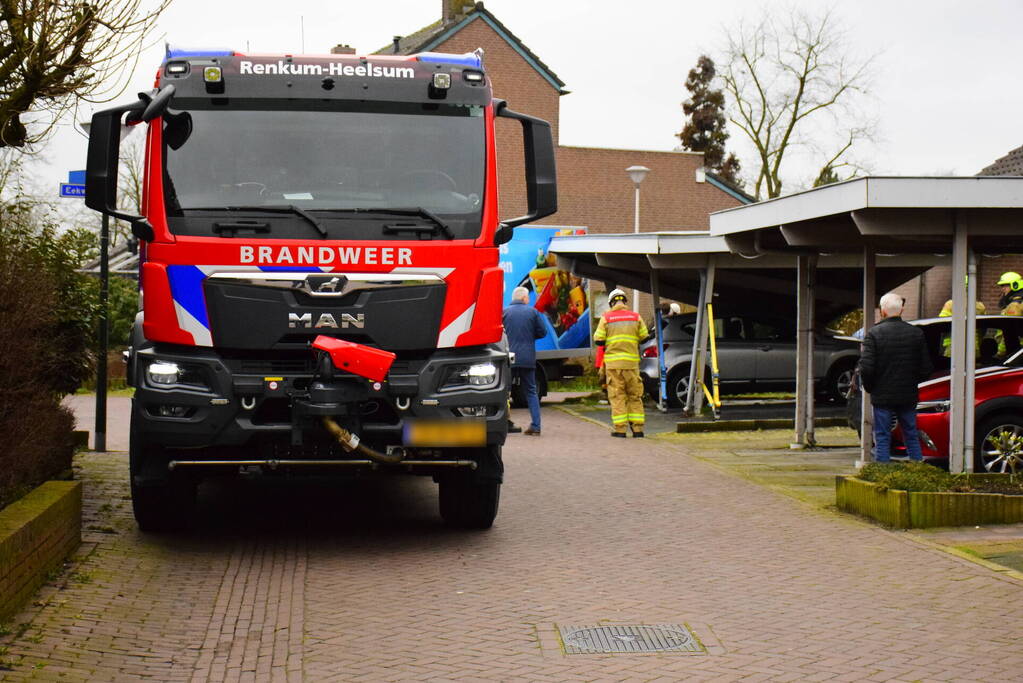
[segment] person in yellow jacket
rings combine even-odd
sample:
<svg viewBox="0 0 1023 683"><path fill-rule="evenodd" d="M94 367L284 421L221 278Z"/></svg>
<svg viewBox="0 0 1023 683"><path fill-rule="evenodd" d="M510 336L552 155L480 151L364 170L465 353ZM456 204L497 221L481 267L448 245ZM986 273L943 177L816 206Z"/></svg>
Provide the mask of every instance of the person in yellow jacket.
<svg viewBox="0 0 1023 683"><path fill-rule="evenodd" d="M945 334L942 338L942 355L945 357L951 357L951 334ZM952 317L953 300L949 299L945 303L937 317ZM977 315L984 315L986 312L986 307L984 303L980 301L975 301L975 310ZM1000 330L995 329L996 339L1002 354L1004 354L1004 343L1001 339L1001 335ZM976 349L979 354L982 339L980 331L976 332Z"/></svg>
<svg viewBox="0 0 1023 683"><path fill-rule="evenodd" d="M997 282L997 286L1000 287L1002 294L998 304L1002 315L1023 315L1023 276L1013 271L1009 271L1002 274Z"/></svg>
<svg viewBox="0 0 1023 683"><path fill-rule="evenodd" d="M630 427L634 437L642 437L645 420L643 405L643 386L639 373L639 346L650 334L639 314L627 308L627 296L621 289L615 289L608 296L609 309L601 317L593 337L597 348L598 365L605 373L613 427L612 437L626 438L626 426Z"/></svg>

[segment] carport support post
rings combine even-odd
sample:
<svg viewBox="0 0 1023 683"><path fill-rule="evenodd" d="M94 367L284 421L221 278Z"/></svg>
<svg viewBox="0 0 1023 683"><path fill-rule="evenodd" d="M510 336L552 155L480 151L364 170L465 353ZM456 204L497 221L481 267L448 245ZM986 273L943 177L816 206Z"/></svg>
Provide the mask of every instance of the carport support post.
<svg viewBox="0 0 1023 683"><path fill-rule="evenodd" d="M814 274L817 256L799 255L797 259L797 309L796 388L795 440L790 446L795 449L815 446L813 425L814 417L813 394L813 331L814 287Z"/></svg>
<svg viewBox="0 0 1023 683"><path fill-rule="evenodd" d="M715 275L715 262L713 257L708 257L706 267L700 274L700 287L695 334L694 338L688 390L683 414L687 416L698 416L702 409L704 395L698 384L702 381L705 361L708 333L708 329L713 327L713 321L708 321L706 313L706 304L712 300Z"/></svg>
<svg viewBox="0 0 1023 683"><path fill-rule="evenodd" d="M954 215L952 266L952 298L953 302L950 359L950 400L951 404L950 417L949 468L950 472L959 473L964 471L965 421L965 405L967 358L966 349L968 308L973 309L974 305L973 301L967 301L966 281L968 256L967 229L964 216L958 210Z"/></svg>
<svg viewBox="0 0 1023 683"><path fill-rule="evenodd" d="M864 337L873 325L876 293L875 288L876 255L872 247L866 246L864 250L863 263L863 329ZM862 408L860 429L861 437L861 455L859 465L865 464L873 461L873 418L871 398L868 392L862 389L861 385Z"/></svg>
<svg viewBox="0 0 1023 683"><path fill-rule="evenodd" d="M975 380L965 382L965 395L964 404L967 408L964 417L964 464L966 472L974 472L975 416ZM976 324L976 305L968 305L966 311L966 342L965 376L969 378L975 378L976 374L977 341ZM971 304L977 300L976 291L977 262L975 251L967 245L967 299Z"/></svg>
<svg viewBox="0 0 1023 683"><path fill-rule="evenodd" d="M666 374L664 356L663 333L663 322L660 308L659 275L657 269L652 269L650 277L651 291L653 301L654 317L654 323L657 352L658 380L658 408L662 413L667 411Z"/></svg>

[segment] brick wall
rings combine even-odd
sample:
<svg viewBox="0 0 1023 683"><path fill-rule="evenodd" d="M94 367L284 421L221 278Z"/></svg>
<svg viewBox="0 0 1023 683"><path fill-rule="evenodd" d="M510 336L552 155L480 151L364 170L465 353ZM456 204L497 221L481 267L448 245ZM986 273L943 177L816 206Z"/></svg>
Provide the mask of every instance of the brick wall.
<svg viewBox="0 0 1023 683"><path fill-rule="evenodd" d="M460 53L471 52L480 47L484 49L484 61L495 97L506 100L511 109L550 121L556 144L558 139L559 93L502 38L483 20L475 20L434 49L439 52ZM507 218L525 214L526 208L521 123L508 119L499 119L497 123L497 151L500 205L499 216Z"/></svg>
<svg viewBox="0 0 1023 683"><path fill-rule="evenodd" d="M17 612L43 582L49 572L58 567L80 545L82 498L81 482L49 481L41 485L21 499L0 511L0 623Z"/></svg>
<svg viewBox="0 0 1023 683"><path fill-rule="evenodd" d="M634 186L625 169L635 164L651 168L650 172L640 186L640 228L642 232L673 230L709 230L709 213L739 205L739 201L708 183L696 183L695 172L703 163L703 154L682 152L662 152L572 147L559 147L558 153L559 195L559 213L543 221L552 224L583 225L598 233L631 233L634 228Z"/></svg>
<svg viewBox="0 0 1023 683"><path fill-rule="evenodd" d="M633 165L646 166L652 170L641 186L641 231L708 229L710 212L739 205L739 201L710 184L695 182L695 170L702 165L702 154L575 147L559 147L557 151L559 211L539 223L551 225L587 226L592 232L607 233L632 232L634 223L634 187L624 169ZM540 74L483 20L475 20L434 49L440 52L463 53L482 47L487 71L491 79L495 97L507 100L510 108L551 122L556 144L558 139L560 95L557 89ZM509 120L499 120L497 133L500 216L509 217L524 214L526 207L520 123Z"/></svg>

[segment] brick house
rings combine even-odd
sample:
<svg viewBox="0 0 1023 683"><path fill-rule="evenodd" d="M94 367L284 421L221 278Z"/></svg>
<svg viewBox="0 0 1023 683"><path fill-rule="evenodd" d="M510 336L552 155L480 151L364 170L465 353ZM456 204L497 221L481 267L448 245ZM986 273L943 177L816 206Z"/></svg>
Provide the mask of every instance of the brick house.
<svg viewBox="0 0 1023 683"><path fill-rule="evenodd" d="M708 213L748 202L749 198L712 175L702 173L703 153L648 151L557 146L559 211L538 224L587 227L591 233L626 233L634 230L634 188L624 169L635 164L652 169L641 187L641 230L645 232L667 230L708 230ZM481 48L495 96L507 100L511 108L551 122L556 144L558 140L560 98L569 94L560 78L482 4L464 0L441 0L441 19L407 36L395 37L394 44L377 51L381 54L409 54L426 51L464 53ZM501 119L498 123L498 163L502 218L525 213L521 140L518 123Z"/></svg>
<svg viewBox="0 0 1023 683"><path fill-rule="evenodd" d="M945 302L952 297L951 282L951 266L937 266L895 290L907 299L906 315L910 318L936 316ZM999 311L997 304L1001 294L1000 288L995 284L1003 272L1014 271L1023 274L1023 254L994 255L988 254L978 254L977 290L979 299L985 304L987 313L996 315ZM1023 176L1023 146L1012 150L980 171L977 176Z"/></svg>

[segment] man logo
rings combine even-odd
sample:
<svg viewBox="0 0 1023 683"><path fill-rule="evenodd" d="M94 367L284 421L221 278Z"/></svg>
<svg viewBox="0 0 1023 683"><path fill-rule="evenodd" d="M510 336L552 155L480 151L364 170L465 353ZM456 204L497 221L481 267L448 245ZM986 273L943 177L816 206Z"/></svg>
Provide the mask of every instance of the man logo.
<svg viewBox="0 0 1023 683"><path fill-rule="evenodd" d="M364 314L360 313L353 315L346 313L340 314L340 322L332 313L320 313L314 325L312 313L299 314L295 313L289 313L288 328L316 329L325 328L335 329L364 328Z"/></svg>

